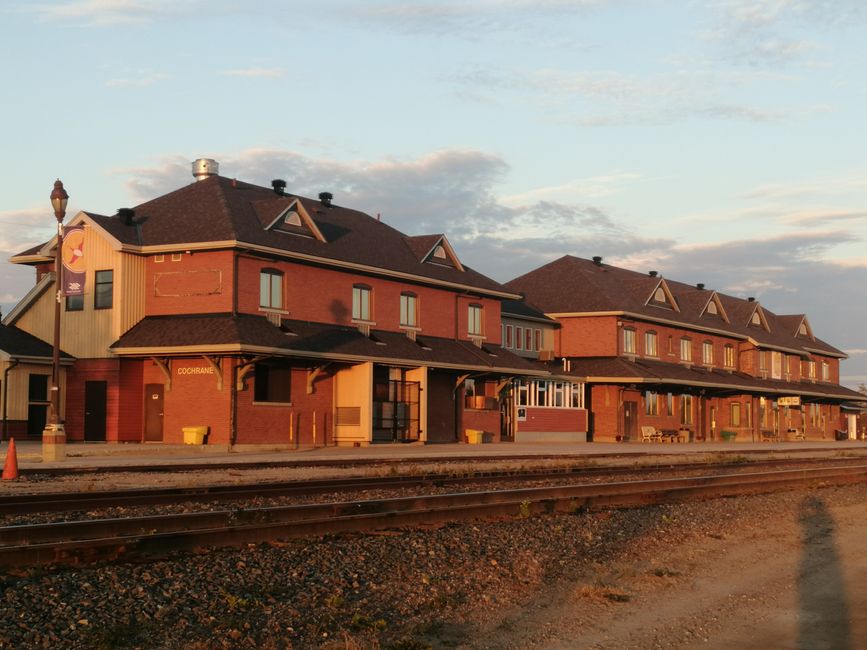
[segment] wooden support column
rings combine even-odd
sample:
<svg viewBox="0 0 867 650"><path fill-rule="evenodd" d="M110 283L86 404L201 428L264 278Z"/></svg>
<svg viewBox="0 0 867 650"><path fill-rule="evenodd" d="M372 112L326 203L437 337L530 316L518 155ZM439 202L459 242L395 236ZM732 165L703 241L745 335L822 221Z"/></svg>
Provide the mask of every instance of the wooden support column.
<svg viewBox="0 0 867 650"><path fill-rule="evenodd" d="M216 376L217 385L217 389L222 392L223 388L223 376L220 362L209 356L203 354L203 358L214 368Z"/></svg>
<svg viewBox="0 0 867 650"><path fill-rule="evenodd" d="M165 387L166 391L171 391L172 385L172 378L170 366L170 359L160 359L156 357L149 357L153 362L162 372L166 381Z"/></svg>

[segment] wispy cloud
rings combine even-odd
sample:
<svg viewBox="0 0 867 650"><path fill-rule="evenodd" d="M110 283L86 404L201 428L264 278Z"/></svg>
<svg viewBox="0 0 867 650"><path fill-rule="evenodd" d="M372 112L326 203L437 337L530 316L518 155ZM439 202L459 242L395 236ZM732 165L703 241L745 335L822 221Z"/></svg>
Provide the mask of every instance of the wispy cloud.
<svg viewBox="0 0 867 650"><path fill-rule="evenodd" d="M103 27L130 24L151 23L163 17L190 13L197 10L204 0L190 0L180 3L170 0L73 0L62 2L46 2L30 4L25 8L42 20L70 22L97 27Z"/></svg>
<svg viewBox="0 0 867 650"><path fill-rule="evenodd" d="M283 68L255 67L233 69L222 71L221 74L227 76L258 78L277 78L285 76L286 72Z"/></svg>

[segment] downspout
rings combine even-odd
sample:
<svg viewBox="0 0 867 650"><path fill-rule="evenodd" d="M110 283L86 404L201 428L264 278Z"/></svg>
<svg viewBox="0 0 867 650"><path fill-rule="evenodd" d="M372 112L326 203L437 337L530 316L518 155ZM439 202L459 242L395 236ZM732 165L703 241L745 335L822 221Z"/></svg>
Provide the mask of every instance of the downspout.
<svg viewBox="0 0 867 650"><path fill-rule="evenodd" d="M8 386L8 380L9 372L19 364L19 360L15 359L11 359L9 364L4 371L3 386L3 394L2 425L2 435L0 435L0 440L7 440L7 408Z"/></svg>

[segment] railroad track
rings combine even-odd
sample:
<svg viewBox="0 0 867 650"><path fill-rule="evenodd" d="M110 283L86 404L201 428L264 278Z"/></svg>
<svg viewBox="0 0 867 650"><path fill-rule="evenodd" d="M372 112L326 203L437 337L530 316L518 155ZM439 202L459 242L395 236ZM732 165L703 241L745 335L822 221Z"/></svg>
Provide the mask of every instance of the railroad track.
<svg viewBox="0 0 867 650"><path fill-rule="evenodd" d="M867 481L867 464L827 468L812 468L648 480L529 488L263 508L21 526L0 527L0 568L21 567L48 564L75 564L107 560L140 560L205 546L231 546L327 534L388 529L485 518L524 517L542 513L573 512L586 509L633 506L765 492L815 485L836 485Z"/></svg>
<svg viewBox="0 0 867 650"><path fill-rule="evenodd" d="M793 459L774 459L725 463L704 462L670 463L621 466L593 466L584 464L551 468L504 470L458 470L446 473L436 473L334 478L225 485L206 485L194 487L154 488L89 492L39 493L0 496L0 514L25 514L36 512L92 511L102 508L139 506L186 502L212 502L262 498L406 488L495 482L500 483L541 480L577 479L628 474L632 476L650 475L662 472L689 472L749 468L753 470L782 468L793 465L828 466L846 466L860 461L844 458L840 459L813 459L809 461Z"/></svg>

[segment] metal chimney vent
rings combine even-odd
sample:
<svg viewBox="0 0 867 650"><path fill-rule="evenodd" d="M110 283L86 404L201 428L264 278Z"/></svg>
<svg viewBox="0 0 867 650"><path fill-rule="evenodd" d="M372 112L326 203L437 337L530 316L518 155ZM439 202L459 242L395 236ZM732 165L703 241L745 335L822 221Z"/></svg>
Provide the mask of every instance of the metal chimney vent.
<svg viewBox="0 0 867 650"><path fill-rule="evenodd" d="M325 207L331 207L332 200L333 198L333 194L329 192L321 192L319 195L320 203Z"/></svg>
<svg viewBox="0 0 867 650"><path fill-rule="evenodd" d="M213 159L201 158L192 162L192 174L196 179L198 181L204 180L210 176L218 175L219 170L219 163Z"/></svg>
<svg viewBox="0 0 867 650"><path fill-rule="evenodd" d="M700 290L704 290L705 286L705 284L703 283L697 283L696 287Z"/></svg>
<svg viewBox="0 0 867 650"><path fill-rule="evenodd" d="M648 272L648 275L651 277L657 277L658 273L657 271L653 270L652 270Z"/></svg>
<svg viewBox="0 0 867 650"><path fill-rule="evenodd" d="M600 256L595 256L591 259L595 265L600 266L602 265L602 259L604 259Z"/></svg>
<svg viewBox="0 0 867 650"><path fill-rule="evenodd" d="M287 184L285 180L279 179L275 179L270 182L275 193L282 196L284 193Z"/></svg>

